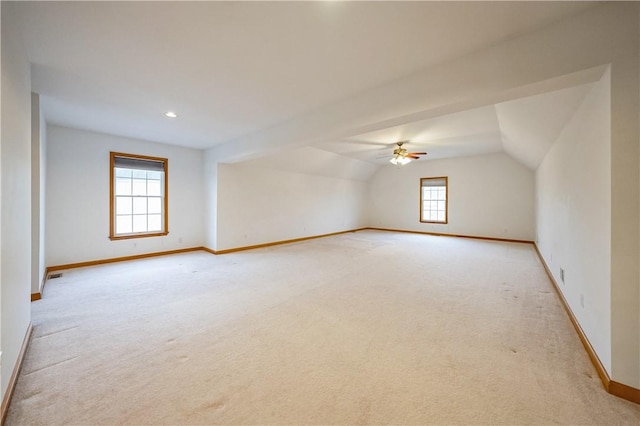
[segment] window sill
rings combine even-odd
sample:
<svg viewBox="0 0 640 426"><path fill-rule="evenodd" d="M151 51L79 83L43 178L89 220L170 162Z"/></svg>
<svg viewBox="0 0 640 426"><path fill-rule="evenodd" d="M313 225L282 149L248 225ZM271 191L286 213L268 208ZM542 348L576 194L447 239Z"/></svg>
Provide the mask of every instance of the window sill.
<svg viewBox="0 0 640 426"><path fill-rule="evenodd" d="M122 240L127 239L142 238L153 237L164 236L168 235L168 231L166 232L147 233L139 234L131 234L117 235L113 235L109 236L109 239L113 241L114 240Z"/></svg>

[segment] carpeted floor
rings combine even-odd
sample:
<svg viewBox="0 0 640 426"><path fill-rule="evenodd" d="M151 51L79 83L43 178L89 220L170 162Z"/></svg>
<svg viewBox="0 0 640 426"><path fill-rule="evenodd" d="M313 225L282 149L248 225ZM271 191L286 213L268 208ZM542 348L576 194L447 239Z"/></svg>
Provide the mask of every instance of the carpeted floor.
<svg viewBox="0 0 640 426"><path fill-rule="evenodd" d="M65 271L62 277L48 282L43 299L33 303L34 335L7 418L7 425L117 424L640 424L640 406L606 394L531 245L372 231L360 232L220 256L197 252Z"/></svg>

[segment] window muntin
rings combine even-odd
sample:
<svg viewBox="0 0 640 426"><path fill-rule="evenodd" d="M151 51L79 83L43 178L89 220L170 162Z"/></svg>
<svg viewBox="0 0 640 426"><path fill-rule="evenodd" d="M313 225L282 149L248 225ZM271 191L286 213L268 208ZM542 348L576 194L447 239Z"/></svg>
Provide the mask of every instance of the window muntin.
<svg viewBox="0 0 640 426"><path fill-rule="evenodd" d="M448 223L448 177L436 177L432 178L420 178L420 222L429 223Z"/></svg>
<svg viewBox="0 0 640 426"><path fill-rule="evenodd" d="M110 184L110 239L117 239L168 235L168 225L167 208L168 204L167 185L168 159L151 157L111 152Z"/></svg>

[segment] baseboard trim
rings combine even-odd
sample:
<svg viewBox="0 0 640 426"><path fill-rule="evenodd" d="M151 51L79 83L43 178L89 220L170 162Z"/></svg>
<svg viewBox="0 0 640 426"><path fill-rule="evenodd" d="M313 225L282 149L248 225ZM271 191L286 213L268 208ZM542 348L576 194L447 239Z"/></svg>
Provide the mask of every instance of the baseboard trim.
<svg viewBox="0 0 640 426"><path fill-rule="evenodd" d="M367 229L368 228L360 228L356 229L348 230L325 234L318 235L299 238L272 242L261 244L253 245L221 250L217 250L205 249L207 251L217 255L249 250L274 246L279 245L292 243L321 238L343 234L355 232Z"/></svg>
<svg viewBox="0 0 640 426"><path fill-rule="evenodd" d="M118 262L134 260L152 257L168 255L194 251L203 250L203 247L192 247L188 248L166 251L141 254L136 255L105 259L83 262L82 262L51 266L46 268L47 277L49 273L55 271L70 269Z"/></svg>
<svg viewBox="0 0 640 426"><path fill-rule="evenodd" d="M582 343L602 382L607 391L609 390L610 379L607 372L587 337L570 307L551 271L539 250L539 249L535 243L534 246L535 250L563 306Z"/></svg>
<svg viewBox="0 0 640 426"><path fill-rule="evenodd" d="M221 250L214 250L203 246L167 251L142 254L137 255L113 258L51 266L46 268L45 277L45 282L47 277L50 272L89 266L133 260L158 256L168 255L201 250L205 251L212 254L217 255L249 250L297 242L326 237L355 232L368 229L369 228L359 228L348 230L331 233L278 241L261 244ZM32 294L32 300L37 300L35 294Z"/></svg>
<svg viewBox="0 0 640 426"><path fill-rule="evenodd" d="M140 259L144 258L174 254L186 252L202 250L212 254L217 255L262 248L304 241L366 230L370 230L411 233L429 235L468 238L506 242L527 243L533 244L533 241L487 237L463 235L392 229L371 227L363 227L354 229L330 233L277 241L266 243L220 250L215 250L204 246L175 250L142 254L138 255L129 256L66 264L51 266L46 268L45 275L41 287L43 289L46 282L46 278L50 272L81 267L92 266L103 264ZM31 300L39 300L34 298L39 293L34 293Z"/></svg>
<svg viewBox="0 0 640 426"><path fill-rule="evenodd" d="M33 327L31 323L29 323L18 357L8 384L7 389L2 401L0 417L0 425L4 426L8 410L23 363L27 351L30 343Z"/></svg>
<svg viewBox="0 0 640 426"><path fill-rule="evenodd" d="M437 236L455 237L464 238L484 240L493 241L505 242L522 243L533 244L534 242L529 240L511 239L504 238L490 237L468 235L430 232L422 231L404 230L384 228L371 227L367 227L362 230L372 230L394 232L407 233Z"/></svg>
<svg viewBox="0 0 640 426"><path fill-rule="evenodd" d="M565 298L559 286L535 242L533 245L538 256L558 296L586 351L599 376L604 387L608 393L635 403L640 404L640 390L614 381L610 377L603 365Z"/></svg>
<svg viewBox="0 0 640 426"><path fill-rule="evenodd" d="M635 403L640 405L640 390L624 384L611 380L609 386L608 390L611 394Z"/></svg>
<svg viewBox="0 0 640 426"><path fill-rule="evenodd" d="M45 268L45 270L39 286L39 292L31 294L31 302L42 299L42 294L43 294L46 281L48 274L48 268Z"/></svg>

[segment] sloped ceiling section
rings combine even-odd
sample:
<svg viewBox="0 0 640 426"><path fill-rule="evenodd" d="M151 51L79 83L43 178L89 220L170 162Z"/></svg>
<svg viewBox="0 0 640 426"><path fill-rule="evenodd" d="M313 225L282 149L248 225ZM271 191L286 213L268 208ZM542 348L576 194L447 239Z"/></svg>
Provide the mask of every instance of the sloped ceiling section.
<svg viewBox="0 0 640 426"><path fill-rule="evenodd" d="M340 140L324 142L315 146L320 149L353 159L369 162L378 166L387 165L397 141L410 141L404 145L409 151L425 151L429 154L419 161L488 154L498 152L504 152L531 170L536 169L588 92L593 87L593 83L589 83L450 114L428 119L416 121L371 132Z"/></svg>
<svg viewBox="0 0 640 426"><path fill-rule="evenodd" d="M403 146L410 151L428 151L428 159L434 159L476 155L502 151L502 145L500 137L500 131L493 105L459 112L430 119L417 121L372 132L352 137L342 141L322 143L319 147L326 150L382 165L388 163L397 141L409 141Z"/></svg>
<svg viewBox="0 0 640 426"><path fill-rule="evenodd" d="M500 129L503 149L506 153L516 160L533 170L537 168L560 133L594 84L588 84L502 103L496 104L495 109Z"/></svg>
<svg viewBox="0 0 640 426"><path fill-rule="evenodd" d="M267 156L257 159L238 163L244 166L268 168L295 173L308 174L327 177L353 180L366 181L374 174L378 167L368 162L344 156L314 147L303 147L293 149L274 155Z"/></svg>

